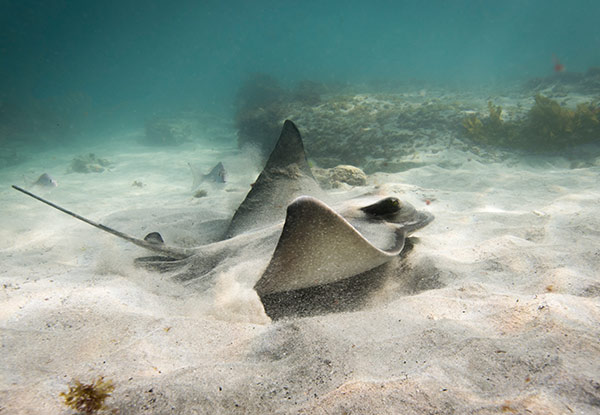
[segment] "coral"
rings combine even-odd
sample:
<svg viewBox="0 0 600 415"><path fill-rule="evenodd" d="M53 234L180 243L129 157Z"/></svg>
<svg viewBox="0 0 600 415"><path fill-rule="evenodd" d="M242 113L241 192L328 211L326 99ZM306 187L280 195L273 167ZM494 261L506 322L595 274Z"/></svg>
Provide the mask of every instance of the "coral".
<svg viewBox="0 0 600 415"><path fill-rule="evenodd" d="M61 392L60 396L64 398L65 404L68 407L86 415L98 413L98 411L107 409L105 401L111 394L114 390L114 386L111 380L105 380L102 376L88 384L82 384L79 380L74 380L67 393Z"/></svg>
<svg viewBox="0 0 600 415"><path fill-rule="evenodd" d="M263 76L251 79L239 89L236 119L239 147L249 144L259 146L265 155L271 151L278 137L282 122L287 118L294 120L300 127L307 151L319 166L327 168L343 164L360 166L373 158L385 158L394 152L414 152L414 148L426 133L419 133L425 130L454 130L461 117L457 104L445 98L433 99L416 98L416 102L408 102L404 94L363 94L333 85L325 85L310 81L302 81L289 91L284 89L271 77Z"/></svg>
<svg viewBox="0 0 600 415"><path fill-rule="evenodd" d="M488 101L482 112L466 111L472 109L473 101L462 102L465 97L472 99L472 95L422 93L418 91L398 93L359 93L351 87L338 89L306 81L287 91L271 77L265 76L253 79L254 84L244 85L238 94L238 107L236 118L239 146L254 145L262 148L266 156L277 140L283 119L292 119L299 125L307 153L316 164L323 168L332 168L341 164L359 166L369 173L376 171L398 171L422 165L424 159L419 154L427 158L441 145L457 145L473 149L473 144L489 158L501 153L492 151L494 147L534 152L559 151L568 145L589 142L598 138L600 116L597 105L592 103L581 104L574 108L567 108L552 100L539 95L531 109L525 108L519 100L501 98L512 104L502 105L494 101ZM453 140L461 135L471 140Z"/></svg>
<svg viewBox="0 0 600 415"><path fill-rule="evenodd" d="M455 119L458 114L460 105L456 103L452 103L444 102L439 99L431 99L419 105L401 108L400 114L398 117L398 127L414 129L421 128L432 128L447 129L452 127L456 120Z"/></svg>

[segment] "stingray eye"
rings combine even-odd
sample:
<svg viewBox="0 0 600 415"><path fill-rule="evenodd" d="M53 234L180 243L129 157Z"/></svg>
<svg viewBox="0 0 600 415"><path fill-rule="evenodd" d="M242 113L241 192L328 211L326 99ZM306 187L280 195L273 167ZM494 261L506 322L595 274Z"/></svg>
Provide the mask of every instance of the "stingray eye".
<svg viewBox="0 0 600 415"><path fill-rule="evenodd" d="M374 216L384 216L393 214L397 212L401 209L401 203L397 198L389 197L381 200L371 205L366 206L360 209L367 214Z"/></svg>
<svg viewBox="0 0 600 415"><path fill-rule="evenodd" d="M162 244L165 242L159 232L152 232L148 234L147 234L144 239L145 241L154 244Z"/></svg>

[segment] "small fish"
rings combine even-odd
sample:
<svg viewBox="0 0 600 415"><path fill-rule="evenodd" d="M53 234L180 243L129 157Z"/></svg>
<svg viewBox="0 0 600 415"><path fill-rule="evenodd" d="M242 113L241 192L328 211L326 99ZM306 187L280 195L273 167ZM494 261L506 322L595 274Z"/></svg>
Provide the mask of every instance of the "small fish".
<svg viewBox="0 0 600 415"><path fill-rule="evenodd" d="M217 183L226 183L226 171L222 163L220 162L213 167L211 171L207 174L202 174L198 168L190 163L188 163L192 173L193 181L192 190L196 190L200 184L206 181Z"/></svg>
<svg viewBox="0 0 600 415"><path fill-rule="evenodd" d="M559 60L556 55L553 55L554 69L554 71L558 73L563 72L565 71L565 67Z"/></svg>
<svg viewBox="0 0 600 415"><path fill-rule="evenodd" d="M34 186L47 187L56 187L58 184L56 180L46 173L43 173L37 180L37 181L33 183Z"/></svg>

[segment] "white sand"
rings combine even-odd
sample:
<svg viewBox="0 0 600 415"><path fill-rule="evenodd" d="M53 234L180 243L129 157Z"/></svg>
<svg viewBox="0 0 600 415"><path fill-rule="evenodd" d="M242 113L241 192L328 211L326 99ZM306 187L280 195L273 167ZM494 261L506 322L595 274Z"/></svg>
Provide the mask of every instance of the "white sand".
<svg viewBox="0 0 600 415"><path fill-rule="evenodd" d="M255 158L226 149L208 149L200 144L169 150L111 144L89 150L116 163L111 170L98 174L65 173L74 154L45 153L18 167L1 171L0 260L0 323L2 350L0 357L0 414L44 414L69 413L59 396L74 378L86 383L101 375L114 381L116 390L106 404L124 414L260 413L353 414L493 413L584 414L600 412L600 167L571 170L562 158L482 165L467 155L444 149L438 165L460 165L449 170L433 165L397 174L371 175L370 184L435 214L437 220L416 234L418 240L407 258L390 265L385 283L362 310L270 323L257 297L248 288L243 275L261 261L249 256L216 277L214 289L202 292L185 287L166 276L136 268L132 261L146 252L75 220L9 188L10 184L26 186L44 171L56 177L60 187L40 194L76 212L142 238L149 231L160 231L169 243L190 244L204 239L193 232L201 221L229 218L260 170ZM192 198L187 160L206 164L206 171L222 160L229 172L230 182L223 188L208 188L207 198ZM146 184L141 188L131 186L135 179Z"/></svg>

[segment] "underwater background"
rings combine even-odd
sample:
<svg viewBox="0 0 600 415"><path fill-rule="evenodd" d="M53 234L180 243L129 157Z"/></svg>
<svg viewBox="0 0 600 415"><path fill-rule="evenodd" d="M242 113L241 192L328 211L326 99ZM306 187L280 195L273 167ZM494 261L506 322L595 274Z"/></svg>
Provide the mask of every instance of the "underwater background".
<svg viewBox="0 0 600 415"><path fill-rule="evenodd" d="M92 388L99 406L84 413L159 414L507 414L600 413L600 81L600 0L260 1L0 0L0 414L65 414L79 408L71 399ZM408 238L397 227L391 240L378 227L390 225L388 212L355 230L371 244L407 242L401 254L361 275L347 264L349 238L313 220L301 234L335 236L334 244L282 236L283 218L298 184L345 218L363 218L380 199L436 217ZM327 258L351 275L331 285L314 263L301 270L315 278L309 294L296 289L262 299L257 287L280 240L290 240L300 259ZM248 219L248 228L230 239L227 230L261 187L271 194L251 210L270 217L268 224ZM264 166L283 127L296 146L281 145L292 164ZM111 228L133 237L123 241L23 195L56 204L105 230ZM149 254L162 239L166 245L195 252L181 262ZM305 150L312 177L304 187L305 162L299 150ZM275 178L273 187L263 186L256 177ZM288 267L281 274L291 280L299 275ZM145 239L144 248L131 244L132 238ZM364 266L365 242L357 261Z"/></svg>
<svg viewBox="0 0 600 415"><path fill-rule="evenodd" d="M100 140L108 134L125 129L144 129L144 123L158 114L172 114L182 111L200 111L233 121L240 87L257 73L270 77L285 89L305 80L330 85L365 85L364 89L382 91L410 86L440 85L466 89L484 85L501 88L508 83L553 75L557 61L567 73L584 73L588 68L600 65L600 2L589 0L464 1L275 1L144 1L5 1L1 1L0 26L0 143L4 148L27 143L26 153L42 146L70 145Z"/></svg>

